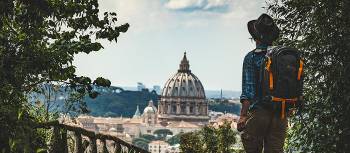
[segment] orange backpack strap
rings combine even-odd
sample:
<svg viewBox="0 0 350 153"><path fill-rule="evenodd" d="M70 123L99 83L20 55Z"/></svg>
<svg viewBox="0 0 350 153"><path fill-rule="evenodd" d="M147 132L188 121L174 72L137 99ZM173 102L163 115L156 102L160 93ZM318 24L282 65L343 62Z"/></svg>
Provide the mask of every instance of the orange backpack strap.
<svg viewBox="0 0 350 153"><path fill-rule="evenodd" d="M266 68L269 74L269 89L272 90L273 90L273 76L272 72L270 68L272 62L270 57L268 57L268 62L267 60Z"/></svg>
<svg viewBox="0 0 350 153"><path fill-rule="evenodd" d="M288 99L284 98L273 97L272 95L272 101L275 102L282 102L281 115L281 119L284 119L285 117L285 103L288 102L292 102L294 103L299 99L297 98Z"/></svg>
<svg viewBox="0 0 350 153"><path fill-rule="evenodd" d="M298 80L302 79L301 78L301 77L303 70L303 62L300 58L300 64L298 72Z"/></svg>

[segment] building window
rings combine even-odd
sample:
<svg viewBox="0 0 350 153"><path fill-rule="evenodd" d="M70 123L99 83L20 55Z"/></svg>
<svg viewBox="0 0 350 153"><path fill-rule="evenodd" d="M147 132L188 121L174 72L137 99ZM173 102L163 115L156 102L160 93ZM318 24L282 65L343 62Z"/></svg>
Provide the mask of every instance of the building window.
<svg viewBox="0 0 350 153"><path fill-rule="evenodd" d="M185 104L181 104L181 114L186 114L186 108Z"/></svg>
<svg viewBox="0 0 350 153"><path fill-rule="evenodd" d="M176 106L174 105L172 105L172 113L175 114L176 112Z"/></svg>

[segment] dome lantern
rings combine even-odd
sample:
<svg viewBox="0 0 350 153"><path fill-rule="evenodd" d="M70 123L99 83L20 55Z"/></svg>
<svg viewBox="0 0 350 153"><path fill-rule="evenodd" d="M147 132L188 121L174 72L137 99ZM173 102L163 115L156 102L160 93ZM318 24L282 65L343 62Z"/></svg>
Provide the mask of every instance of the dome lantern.
<svg viewBox="0 0 350 153"><path fill-rule="evenodd" d="M180 64L178 72L190 73L191 72L189 68L190 64L189 66L189 61L188 61L186 56L186 52L184 52L184 55L182 60Z"/></svg>

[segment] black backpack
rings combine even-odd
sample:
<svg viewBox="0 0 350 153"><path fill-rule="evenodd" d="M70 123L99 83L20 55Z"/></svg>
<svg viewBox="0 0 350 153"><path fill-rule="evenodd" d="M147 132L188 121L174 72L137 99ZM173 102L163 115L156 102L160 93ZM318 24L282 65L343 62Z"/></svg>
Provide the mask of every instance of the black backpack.
<svg viewBox="0 0 350 153"><path fill-rule="evenodd" d="M275 110L281 114L281 119L285 118L286 112L291 109L295 109L300 108L301 104L301 100L303 85L303 61L298 50L293 48L277 46L267 50L265 61L262 64L260 71L260 78L259 82L262 83L262 93L263 101L271 104Z"/></svg>

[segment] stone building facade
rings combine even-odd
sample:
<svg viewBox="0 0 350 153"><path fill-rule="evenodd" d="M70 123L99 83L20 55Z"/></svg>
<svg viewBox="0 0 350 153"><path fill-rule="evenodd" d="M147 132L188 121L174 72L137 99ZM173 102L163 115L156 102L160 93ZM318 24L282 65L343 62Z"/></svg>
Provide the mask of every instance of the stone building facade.
<svg viewBox="0 0 350 153"><path fill-rule="evenodd" d="M207 124L209 119L208 114L208 105L205 94L203 86L200 80L191 72L189 62L187 58L185 53L180 65L178 72L174 75L165 83L158 106L158 116L159 122L164 123L174 121L180 121L193 122L201 124Z"/></svg>

